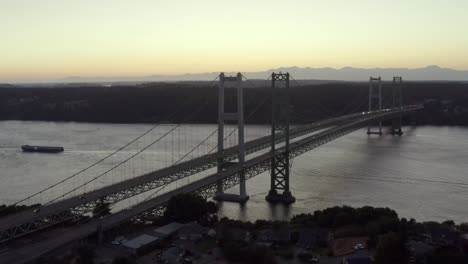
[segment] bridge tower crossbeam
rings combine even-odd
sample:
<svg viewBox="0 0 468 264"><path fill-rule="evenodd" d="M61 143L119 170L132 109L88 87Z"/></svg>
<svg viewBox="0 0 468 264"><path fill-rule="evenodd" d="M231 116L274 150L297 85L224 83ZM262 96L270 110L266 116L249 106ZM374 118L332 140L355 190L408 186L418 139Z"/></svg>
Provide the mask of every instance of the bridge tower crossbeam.
<svg viewBox="0 0 468 264"><path fill-rule="evenodd" d="M290 113L289 90L290 77L289 73L272 73L271 79L272 81L272 107L271 130L271 152L275 154L272 157L270 162L271 168L270 174L271 178L271 187L266 199L268 201L274 203L281 202L287 204L295 202L295 197L291 194L289 185L290 173L290 155L289 132L290 121L289 117ZM277 138L284 135L284 147L276 146Z"/></svg>

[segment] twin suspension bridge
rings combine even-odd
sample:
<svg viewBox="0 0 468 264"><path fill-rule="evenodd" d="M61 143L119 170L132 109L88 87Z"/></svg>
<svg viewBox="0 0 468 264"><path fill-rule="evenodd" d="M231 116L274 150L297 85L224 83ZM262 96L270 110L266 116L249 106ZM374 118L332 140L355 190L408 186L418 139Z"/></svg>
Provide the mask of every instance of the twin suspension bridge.
<svg viewBox="0 0 468 264"><path fill-rule="evenodd" d="M45 237L40 243L31 242L7 251L0 258L0 263L25 263L46 253L96 234L100 236L106 231L130 220L141 220L150 215L161 214L170 198L180 193L196 193L206 198L212 198L218 201L226 201L244 203L248 201L247 180L269 170L271 182L266 200L272 203L294 204L295 199L290 188L290 172L293 158L363 127L368 127L367 134L383 135L382 122L391 119L391 134L402 135L402 116L421 109L422 105L403 105L402 94L402 77L394 77L391 87L391 97L384 101L381 78L369 78L368 111L344 114L316 122L298 126L290 126L290 118L293 113L290 102L290 86L292 82L299 85L288 73L273 73L269 79L271 83L271 97L259 102L252 112L245 116L243 88L250 82L240 73L235 76L225 76L222 72L218 77L218 127L205 138L190 147L186 153L181 155L168 166L139 174L92 188L94 184L113 171L129 162L164 138L173 136L180 125L176 125L129 156L104 171L88 177L79 184L65 190L64 186L81 177L88 170L105 162L110 157L125 151L125 147L139 139L158 127L159 123L127 144L86 168L59 181L36 193L28 195L13 205L30 204L45 193L53 191L57 194L42 202L40 206L0 218L0 243L7 248L23 237L33 238L38 235ZM263 105L268 103L271 107L271 131L266 135L246 141L245 130L245 122ZM227 88L234 88L236 92L236 109L230 112L226 112L225 101ZM114 208L111 215L99 218L83 218L92 213L104 203ZM129 207L115 206L135 197L143 197ZM179 184L163 193L158 192L170 185L195 176L194 180ZM186 121L198 114L205 105L201 104L188 115ZM239 185L239 194L230 194L224 192L235 185ZM192 155L203 146L208 149L203 154ZM206 142L217 138L214 146L206 147ZM71 221L73 226L66 228L55 228ZM234 128L225 124L237 124Z"/></svg>

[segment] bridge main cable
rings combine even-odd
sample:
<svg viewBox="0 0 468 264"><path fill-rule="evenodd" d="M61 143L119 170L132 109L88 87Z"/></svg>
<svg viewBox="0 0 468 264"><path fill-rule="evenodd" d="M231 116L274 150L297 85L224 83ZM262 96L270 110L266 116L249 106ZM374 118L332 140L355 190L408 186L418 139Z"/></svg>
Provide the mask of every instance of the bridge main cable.
<svg viewBox="0 0 468 264"><path fill-rule="evenodd" d="M172 167L180 163L184 159L199 148L200 147L213 136L218 132L218 128L215 128L209 135L180 158L170 167ZM256 106L247 116L244 122L248 122L253 115L257 113L259 109L261 109L269 99L268 97L265 97L261 103L256 105ZM164 188L168 185L164 185L164 186L158 189L147 197L145 198L143 202L153 197ZM238 127L236 127L227 135L222 139L225 141L238 130ZM213 153L217 148L217 146L215 146L210 150L208 151L207 155ZM249 82L253 89L255 87L245 76L241 74L242 78L243 78L248 82ZM267 82L271 77L271 76L265 81ZM226 164L230 161L225 161Z"/></svg>
<svg viewBox="0 0 468 264"><path fill-rule="evenodd" d="M164 117L159 119L153 126L135 138L119 148L115 150L106 156L102 158L88 166L69 176L43 189L17 201L7 206L15 206L31 199L39 195L60 185L78 176L92 168L100 164L116 154L120 152L137 141L153 131L160 126L162 122L166 120L171 120L175 116L183 110L181 108L177 108L177 110ZM220 77L218 76L212 80L208 86L210 86ZM1 212L7 209L8 207L1 210L0 211Z"/></svg>
<svg viewBox="0 0 468 264"><path fill-rule="evenodd" d="M84 196L79 196L65 199L43 207L37 212L31 209L20 213L4 217L0 219L0 241L7 240L32 232L31 228L35 230L41 229L81 214L92 211L95 206L97 201L104 199L111 204L148 191L177 180L207 169L215 167L217 163L218 154L209 154L187 161L181 163L176 166L162 169L149 173L89 192ZM361 116L362 114L358 113L328 120L293 129L291 129L291 138L299 137L332 125L338 124L347 120ZM270 137L266 136L246 143L246 153L252 153L270 146ZM232 147L225 150L224 154L226 160L235 159L237 151L236 147ZM278 138L280 143L285 138Z"/></svg>
<svg viewBox="0 0 468 264"><path fill-rule="evenodd" d="M10 239L19 235L16 231L25 229L15 227L20 227L32 222L36 223L39 227L38 229L57 223L63 217L71 217L76 214L80 214L88 212L94 208L96 201L104 198L108 202L114 203L133 196L161 186L196 173L216 166L217 154L212 155L207 155L188 161L181 163L176 166L166 168L131 179L87 193L85 197L74 197L54 203L42 208L37 214L30 210L22 215L13 215L0 220L0 241L3 239ZM298 137L316 131L325 127L341 123L347 120L359 117L362 113L358 113L331 119L306 126L297 128L291 130L291 137ZM247 142L247 153L252 153L268 147L270 136ZM233 147L226 150L224 154L227 160L235 158L236 148ZM285 140L279 137L278 141ZM28 233L27 229L24 233Z"/></svg>

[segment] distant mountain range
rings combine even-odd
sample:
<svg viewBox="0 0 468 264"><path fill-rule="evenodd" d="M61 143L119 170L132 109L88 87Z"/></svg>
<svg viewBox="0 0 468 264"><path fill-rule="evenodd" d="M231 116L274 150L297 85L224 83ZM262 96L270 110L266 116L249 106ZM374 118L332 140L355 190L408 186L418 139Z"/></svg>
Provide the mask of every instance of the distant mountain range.
<svg viewBox="0 0 468 264"><path fill-rule="evenodd" d="M348 81L367 81L370 76L380 76L385 80L389 80L396 76L402 76L404 80L419 81L468 81L468 71L457 70L435 66L427 66L429 67L411 69L405 68L357 68L347 67L339 69L329 68L316 68L284 67L257 72L241 72L247 79L267 79L272 72L289 72L296 80L325 80ZM209 81L214 79L220 72L213 72L211 73L188 74L176 75L155 75L139 77L102 77L94 78L70 77L56 81L61 82L133 82L140 81L144 82L153 81ZM227 75L235 75L235 72L226 72Z"/></svg>
<svg viewBox="0 0 468 264"><path fill-rule="evenodd" d="M266 80L272 72L288 72L297 80L308 80L312 83L321 83L328 81L345 81L364 82L368 80L370 76L376 77L380 76L385 80L390 80L395 76L402 76L405 81L468 81L468 71L458 70L436 66L426 66L428 67L410 69L406 68L357 68L347 67L339 69L329 68L313 68L307 67L303 68L297 67L284 67L256 72L241 72L245 77L252 80ZM54 80L50 80L50 83L118 83L166 82L189 81L210 81L216 78L219 72L213 72L209 73L188 74L176 75L156 75L133 77L128 76L116 77L83 77L75 76ZM235 72L226 72L225 75L235 75Z"/></svg>

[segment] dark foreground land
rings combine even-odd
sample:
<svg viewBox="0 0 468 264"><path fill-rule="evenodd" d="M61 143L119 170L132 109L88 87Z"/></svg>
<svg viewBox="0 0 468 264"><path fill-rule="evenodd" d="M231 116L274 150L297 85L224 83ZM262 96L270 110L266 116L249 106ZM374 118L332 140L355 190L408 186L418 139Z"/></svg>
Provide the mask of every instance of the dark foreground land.
<svg viewBox="0 0 468 264"><path fill-rule="evenodd" d="M215 123L217 119L217 84L199 83L151 83L137 85L106 87L99 85L88 85L68 87L20 87L8 85L0 86L0 120L31 120L130 123L172 122L177 123ZM315 121L352 112L367 111L368 83L347 83L343 82L301 86L291 83L292 123L301 123ZM468 83L454 82L409 82L404 84L404 104L425 104L425 109L405 120L406 124L431 125L468 125ZM257 109L254 114L248 118L247 122L256 124L269 123L271 114L269 102L270 88L254 86L245 82L245 111L246 115ZM227 111L235 109L236 98L234 89L228 89L226 107ZM390 107L392 100L390 83L384 83L384 107Z"/></svg>
<svg viewBox="0 0 468 264"><path fill-rule="evenodd" d="M296 215L288 222L259 220L253 223L231 220L226 218L218 219L216 215L217 207L213 202L207 202L199 196L188 194L182 194L171 199L163 216L151 216L127 223L105 234L104 242L98 243L96 237L75 244L37 260L38 264L49 263L66 264L73 263L82 264L103 263L114 264L137 263L324 263L336 264L349 263L401 264L412 263L441 264L468 264L468 223L457 224L449 220L442 223L432 222L418 222L413 219L400 218L394 210L387 208L375 208L367 206L360 208L354 208L346 206L329 208L309 214ZM100 208L94 211L93 218L106 217L109 212ZM105 214L95 214L105 211Z"/></svg>

